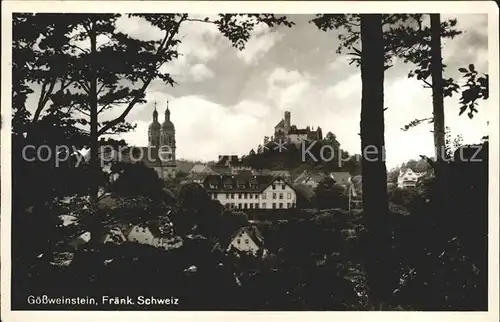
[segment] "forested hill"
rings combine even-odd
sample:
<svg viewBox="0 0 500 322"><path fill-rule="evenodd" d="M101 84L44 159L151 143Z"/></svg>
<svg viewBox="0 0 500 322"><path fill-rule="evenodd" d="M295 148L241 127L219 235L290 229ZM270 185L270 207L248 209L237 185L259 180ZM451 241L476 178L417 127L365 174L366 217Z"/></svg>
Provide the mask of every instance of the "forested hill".
<svg viewBox="0 0 500 322"><path fill-rule="evenodd" d="M273 170L282 169L286 169L291 171L292 175L300 173L305 170L313 170L331 172L345 171L355 175L360 174L360 159L353 155L351 157L347 151L343 151L337 141L333 143L327 140L315 141L306 142L299 146L292 144L286 144L281 146L272 142L268 143L262 150L261 153L256 153L253 150L247 155L242 158L242 164L258 169L269 169Z"/></svg>

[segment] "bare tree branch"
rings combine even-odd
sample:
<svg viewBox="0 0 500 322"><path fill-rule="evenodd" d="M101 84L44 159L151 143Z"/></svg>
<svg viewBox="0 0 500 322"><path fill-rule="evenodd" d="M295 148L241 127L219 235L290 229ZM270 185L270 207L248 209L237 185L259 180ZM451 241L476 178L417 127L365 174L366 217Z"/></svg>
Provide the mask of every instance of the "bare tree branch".
<svg viewBox="0 0 500 322"><path fill-rule="evenodd" d="M137 94L122 113L120 116L111 121L101 128L98 132L98 136L103 134L121 122L125 121L125 118L140 99L140 94L143 94L153 79L156 70L152 70L150 76L143 85ZM171 30L167 31L165 36L157 51L156 55L159 56L167 48L169 48L172 43L174 37L178 32L180 25L187 19L187 15L180 18L178 23Z"/></svg>

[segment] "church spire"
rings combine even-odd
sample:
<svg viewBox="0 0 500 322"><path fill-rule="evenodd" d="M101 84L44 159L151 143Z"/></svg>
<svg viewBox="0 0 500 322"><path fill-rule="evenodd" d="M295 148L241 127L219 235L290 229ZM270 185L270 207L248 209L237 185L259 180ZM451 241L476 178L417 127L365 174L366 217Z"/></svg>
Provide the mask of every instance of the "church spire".
<svg viewBox="0 0 500 322"><path fill-rule="evenodd" d="M170 121L170 113L169 106L169 102L167 99L167 107L165 113L165 119L166 121Z"/></svg>
<svg viewBox="0 0 500 322"><path fill-rule="evenodd" d="M158 122L158 113L156 107L156 100L154 103L153 119L154 122Z"/></svg>

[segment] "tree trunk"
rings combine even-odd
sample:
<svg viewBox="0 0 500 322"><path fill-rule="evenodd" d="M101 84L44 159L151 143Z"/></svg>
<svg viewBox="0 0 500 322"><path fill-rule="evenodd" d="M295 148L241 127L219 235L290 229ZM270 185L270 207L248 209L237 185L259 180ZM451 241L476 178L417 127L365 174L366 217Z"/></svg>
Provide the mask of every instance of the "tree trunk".
<svg viewBox="0 0 500 322"><path fill-rule="evenodd" d="M382 15L378 14L361 15L361 40L362 44L361 63L362 92L360 128L362 156L361 164L362 168L363 210L369 235L369 248L367 252L367 259L368 285L371 291L372 299L378 302L383 302L389 299L394 285L391 276L392 267L390 263L391 258L390 253L391 233L388 218L389 213L387 189L387 174L385 162L384 115L384 50L382 26Z"/></svg>
<svg viewBox="0 0 500 322"><path fill-rule="evenodd" d="M430 14L431 32L431 71L432 83L434 132L434 142L436 153L436 160L439 166L444 157L445 145L445 131L444 110L443 85L441 45L441 37L440 14Z"/></svg>
<svg viewBox="0 0 500 322"><path fill-rule="evenodd" d="M89 35L91 46L90 60L89 64L90 68L89 72L90 82L90 91L89 95L90 113L90 160L91 174L94 180L93 180L91 188L91 198L97 201L99 186L99 163L98 140L98 111L97 88L97 76L95 62L95 58L97 50L97 37L95 25L93 21L89 30Z"/></svg>

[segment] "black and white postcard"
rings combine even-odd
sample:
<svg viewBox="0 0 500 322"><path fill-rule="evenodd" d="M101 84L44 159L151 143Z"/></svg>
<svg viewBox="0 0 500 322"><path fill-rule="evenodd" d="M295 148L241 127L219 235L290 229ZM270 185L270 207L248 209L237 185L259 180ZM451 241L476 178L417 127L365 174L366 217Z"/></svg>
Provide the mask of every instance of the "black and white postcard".
<svg viewBox="0 0 500 322"><path fill-rule="evenodd" d="M354 1L340 2L126 1L4 1L2 5L1 268L2 321L215 320L375 320L498 321L498 118L499 114L498 79L498 5L492 1L400 2Z"/></svg>

